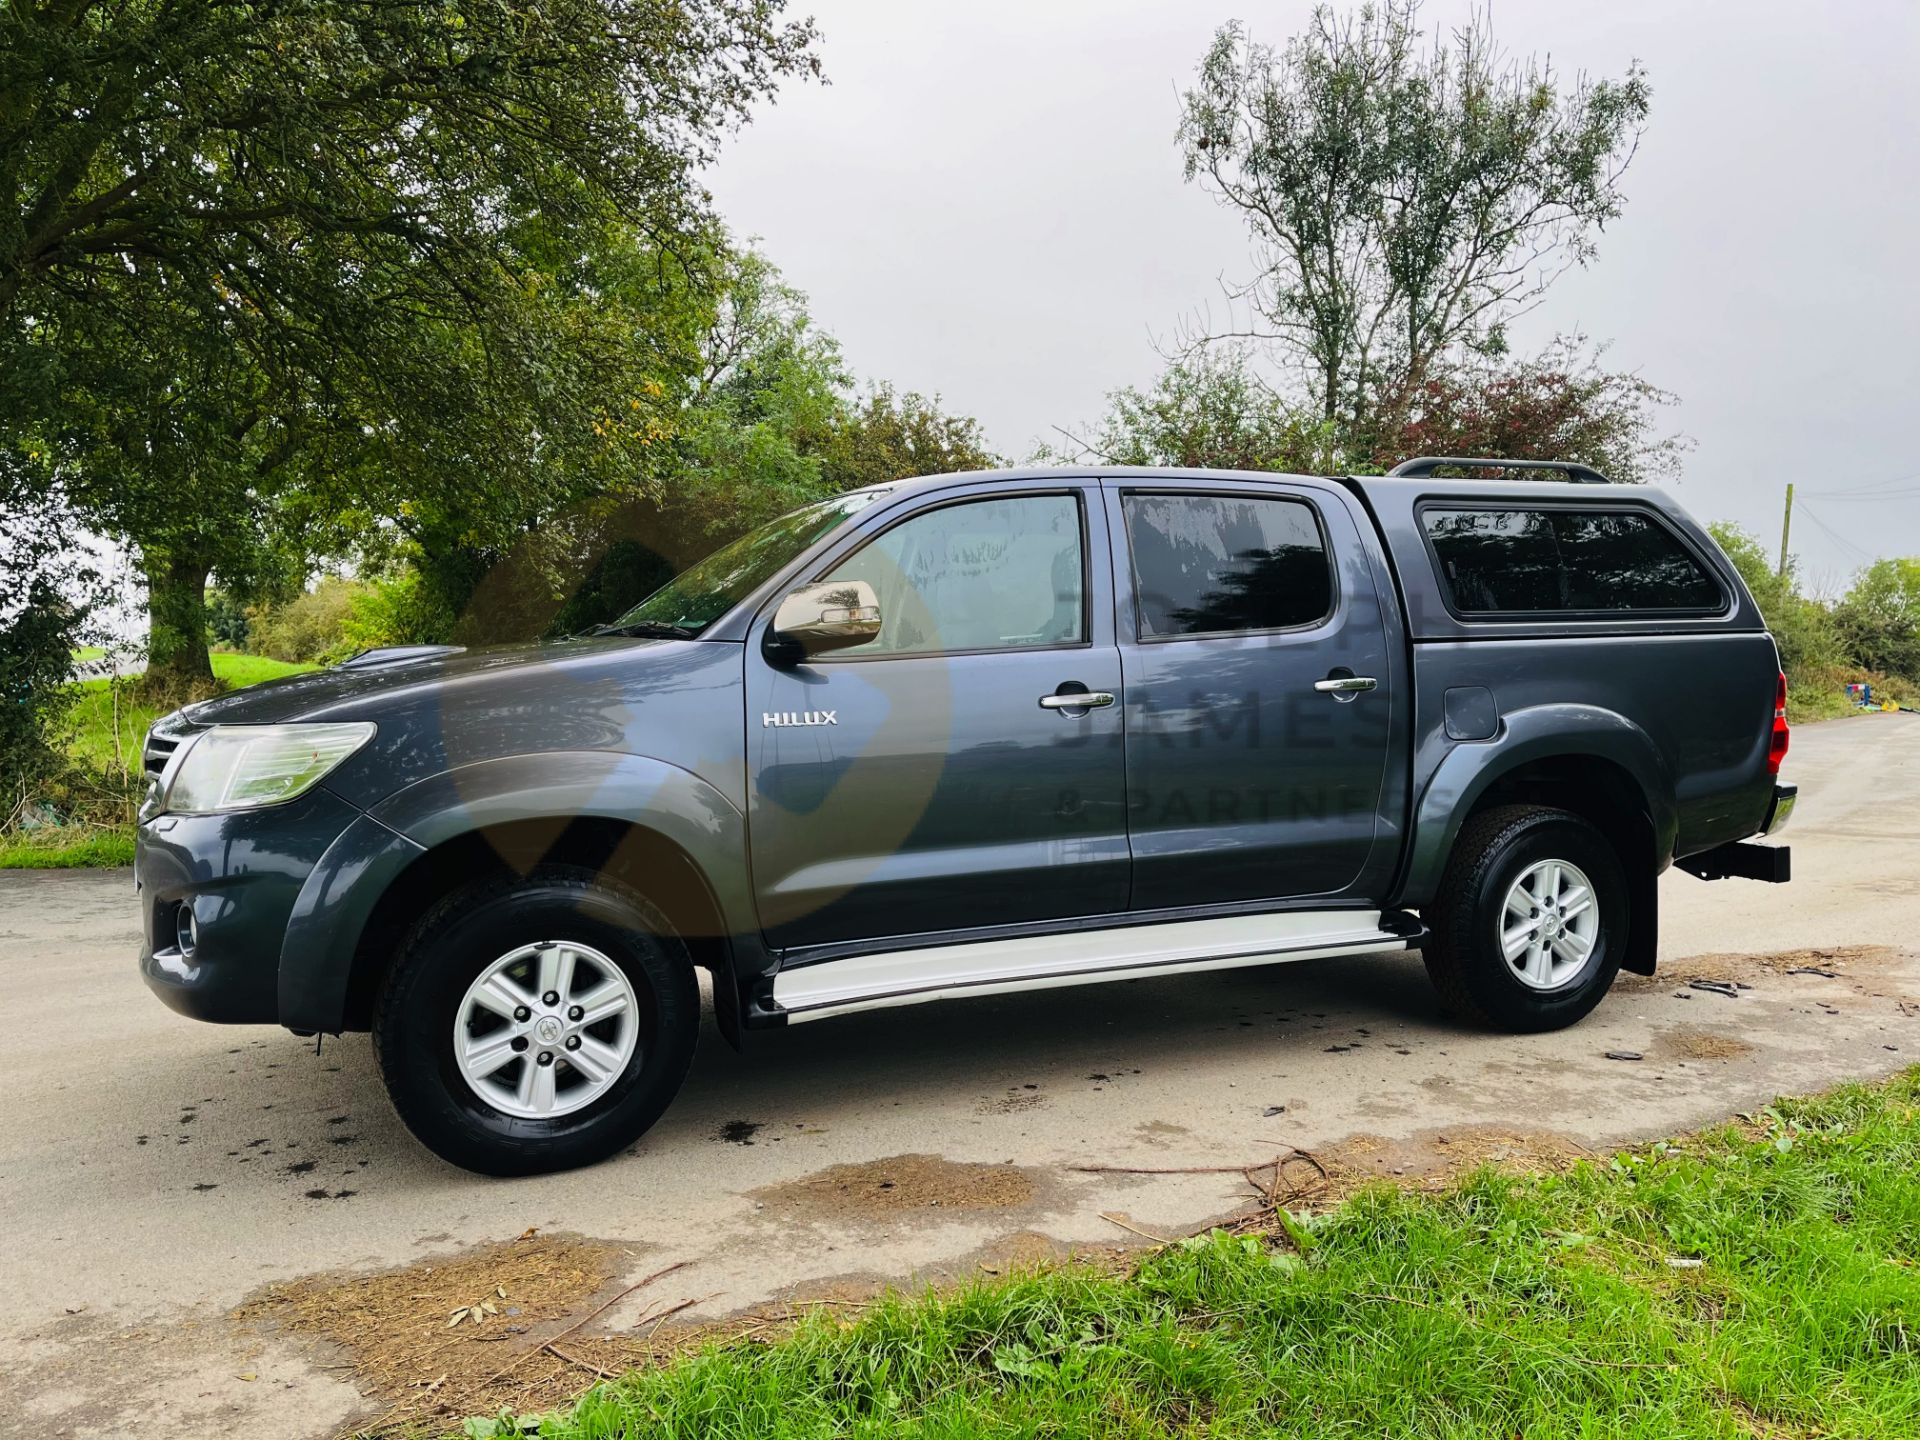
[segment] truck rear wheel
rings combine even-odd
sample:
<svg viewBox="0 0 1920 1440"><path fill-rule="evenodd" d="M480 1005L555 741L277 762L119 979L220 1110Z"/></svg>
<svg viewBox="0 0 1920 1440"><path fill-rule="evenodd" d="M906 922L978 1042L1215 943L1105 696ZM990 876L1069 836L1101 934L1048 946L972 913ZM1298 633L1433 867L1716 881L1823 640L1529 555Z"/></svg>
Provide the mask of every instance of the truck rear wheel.
<svg viewBox="0 0 1920 1440"><path fill-rule="evenodd" d="M1446 1006L1466 1021L1517 1032L1547 1031L1577 1023L1597 1005L1616 976L1625 953L1630 912L1626 872L1606 837L1588 821L1570 811L1517 804L1495 808L1469 818L1458 837L1436 898L1423 912L1430 934L1422 955Z"/></svg>
<svg viewBox="0 0 1920 1440"><path fill-rule="evenodd" d="M679 1089L691 1062L698 1029L698 993L686 948L657 909L628 889L573 867L552 867L466 887L437 905L412 931L383 986L374 1017L375 1052L394 1107L413 1134L442 1158L469 1170L497 1176L543 1173L593 1163L632 1143L658 1119Z"/></svg>

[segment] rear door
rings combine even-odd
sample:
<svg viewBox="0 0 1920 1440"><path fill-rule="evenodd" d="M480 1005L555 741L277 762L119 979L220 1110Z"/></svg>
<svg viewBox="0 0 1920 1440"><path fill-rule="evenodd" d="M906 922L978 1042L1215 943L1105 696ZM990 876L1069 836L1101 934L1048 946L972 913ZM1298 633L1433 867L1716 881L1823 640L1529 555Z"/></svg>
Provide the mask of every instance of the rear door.
<svg viewBox="0 0 1920 1440"><path fill-rule="evenodd" d="M1311 897L1350 902L1371 885L1396 696L1383 605L1368 552L1341 492L1306 482L1199 480L1107 483L1106 493L1120 595L1117 624L1125 691L1129 832L1134 864L1132 907L1137 910Z"/></svg>
<svg viewBox="0 0 1920 1440"><path fill-rule="evenodd" d="M878 593L883 631L875 641L786 668L769 663L760 645L771 606L748 638L747 673L751 867L764 930L774 947L810 946L1125 911L1128 885L1121 666L1114 640L1110 549L1098 483L1065 481L1056 485L974 486L925 497L878 516L807 580L864 580Z"/></svg>

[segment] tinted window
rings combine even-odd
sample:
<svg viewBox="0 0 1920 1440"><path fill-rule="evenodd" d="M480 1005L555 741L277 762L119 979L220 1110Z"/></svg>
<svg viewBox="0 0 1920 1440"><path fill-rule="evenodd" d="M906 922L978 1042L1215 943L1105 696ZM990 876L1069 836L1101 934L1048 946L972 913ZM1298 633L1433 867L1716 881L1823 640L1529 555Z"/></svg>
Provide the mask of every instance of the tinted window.
<svg viewBox="0 0 1920 1440"><path fill-rule="evenodd" d="M1300 501L1232 496L1135 494L1123 500L1143 637L1282 629L1322 621L1332 610L1332 578L1325 548L1313 510Z"/></svg>
<svg viewBox="0 0 1920 1440"><path fill-rule="evenodd" d="M1083 568L1080 507L1073 495L1049 495L986 500L946 506L919 514L891 528L834 569L823 581L866 580L876 590L882 617L881 636L858 649L856 655L948 652L1081 643L1085 639Z"/></svg>
<svg viewBox="0 0 1920 1440"><path fill-rule="evenodd" d="M1716 610L1724 603L1719 585L1671 532L1646 514L1624 510L1428 509L1423 520L1456 608L1464 612L1644 611Z"/></svg>

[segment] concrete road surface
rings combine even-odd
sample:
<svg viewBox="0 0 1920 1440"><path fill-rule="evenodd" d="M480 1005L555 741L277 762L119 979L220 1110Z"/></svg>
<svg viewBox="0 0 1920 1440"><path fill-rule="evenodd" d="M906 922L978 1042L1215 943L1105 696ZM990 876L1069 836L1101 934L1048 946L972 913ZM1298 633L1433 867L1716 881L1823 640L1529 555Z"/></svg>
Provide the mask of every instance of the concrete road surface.
<svg viewBox="0 0 1920 1440"><path fill-rule="evenodd" d="M882 1011L777 1033L740 1057L708 1030L686 1091L632 1154L588 1171L523 1181L486 1181L449 1168L415 1145L388 1108L364 1036L314 1046L283 1031L202 1026L164 1011L137 980L134 902L128 873L0 873L0 982L13 1014L0 1047L0 1277L0 1411L21 1434L321 1436L378 1410L332 1355L228 1318L261 1285L321 1271L403 1266L536 1227L620 1243L633 1273L691 1260L663 1284L710 1318L849 1278L936 1278L1040 1245L1139 1243L1130 1229L1168 1235L1233 1212L1250 1193L1239 1175L1090 1173L1070 1166L1195 1167L1259 1161L1287 1146L1311 1147L1389 1173L1417 1173L1476 1136L1483 1152L1533 1136L1590 1147L1708 1123L1782 1093L1889 1073L1920 1056L1920 719L1875 714L1797 730L1786 774L1801 784L1792 885L1666 878L1661 976L1623 981L1591 1020L1568 1032L1523 1038L1467 1032L1439 1014L1417 957L1397 954ZM1701 973L1751 985L1734 999L1683 984ZM1789 951L1854 947L1824 961ZM837 1205L843 1181L867 1201ZM605 1316L616 1329L639 1302ZM1785 973L1810 963L1836 976Z"/></svg>

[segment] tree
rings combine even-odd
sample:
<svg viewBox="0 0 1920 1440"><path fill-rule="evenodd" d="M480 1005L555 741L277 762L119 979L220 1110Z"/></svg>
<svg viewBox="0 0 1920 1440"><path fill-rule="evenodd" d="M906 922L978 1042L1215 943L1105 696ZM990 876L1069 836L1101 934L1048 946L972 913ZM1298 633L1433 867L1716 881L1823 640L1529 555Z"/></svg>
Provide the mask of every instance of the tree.
<svg viewBox="0 0 1920 1440"><path fill-rule="evenodd" d="M0 11L0 442L47 442L98 524L123 525L165 489L176 507L164 526L115 530L137 548L153 594L153 675L206 678L201 592L207 575L241 563L220 544L238 532L269 537L280 519L336 539L344 517L364 530L403 480L432 508L456 493L489 518L529 506L472 504L530 486L551 502L566 461L628 449L643 429L626 416L646 347L598 314L577 258L611 234L638 235L656 266L685 272L708 234L707 199L692 178L726 131L783 77L811 66L812 25L779 23L780 0L556 0L414 6L319 0L267 7L223 1L191 5L25 4ZM132 356L134 408L103 429L116 361ZM149 477L144 494L120 493L137 473ZM162 428L141 436L136 414Z"/></svg>
<svg viewBox="0 0 1920 1440"><path fill-rule="evenodd" d="M458 638L475 642L537 634L580 575L583 556L597 555L599 519L634 499L659 497L687 482L680 454L684 417L699 376L703 336L727 262L724 249L710 233L676 256L666 255L633 228L614 224L562 254L538 228L526 240L534 282L519 300L507 356L482 333L455 324L421 329L415 340L427 353L418 384L368 416L351 487L351 508L338 513L331 538L375 572L412 567L421 582L407 614L450 619Z"/></svg>
<svg viewBox="0 0 1920 1440"><path fill-rule="evenodd" d="M777 514L831 493L909 476L990 467L1003 462L987 449L977 420L945 413L937 400L879 385L857 399L837 341L813 322L805 295L785 282L771 262L751 251L729 252L715 263L723 286L698 341L699 360L678 412L666 420L669 482L622 489L571 514L547 536L565 536L546 572L556 583L548 628L565 634L614 617L719 545ZM535 587L517 578L531 546L489 581L489 588L523 596ZM538 633L524 615L514 618L515 634Z"/></svg>
<svg viewBox="0 0 1920 1440"><path fill-rule="evenodd" d="M703 217L689 174L780 77L811 64L812 24L777 24L781 0L556 0L414 6L314 0L263 7L234 0L110 5L84 2L10 4L0 25L0 322L99 268L141 259L163 264L206 301L228 288L275 321L278 342L298 346L327 335L336 316L343 267L396 268L405 285L388 303L452 299L500 265L496 240L504 223L536 210L568 225L598 215L603 202L663 239L686 234ZM437 262L423 274L411 262L423 253Z"/></svg>
<svg viewBox="0 0 1920 1440"><path fill-rule="evenodd" d="M908 477L991 469L1006 463L989 449L977 419L944 413L938 395L930 399L912 391L899 396L890 384L880 383L859 400L845 404L829 433L821 457L824 482L833 491L856 489Z"/></svg>
<svg viewBox="0 0 1920 1440"><path fill-rule="evenodd" d="M1879 559L1862 571L1833 612L1844 645L1855 662L1867 669L1920 681L1920 557Z"/></svg>
<svg viewBox="0 0 1920 1440"><path fill-rule="evenodd" d="M1774 559L1762 543L1742 528L1727 521L1709 525L1710 533L1734 565L1755 600L1779 649L1782 665L1794 689L1833 683L1831 672L1845 664L1846 656L1832 617L1824 605L1799 593L1797 578L1791 566L1784 574L1776 570Z"/></svg>
<svg viewBox="0 0 1920 1440"><path fill-rule="evenodd" d="M1091 434L1061 431L1067 445L1049 449L1049 457L1073 462L1321 473L1344 467L1333 443L1332 427L1313 413L1289 402L1259 378L1244 351L1201 352L1169 364L1149 389L1128 387L1109 392L1107 411Z"/></svg>
<svg viewBox="0 0 1920 1440"><path fill-rule="evenodd" d="M1608 371L1578 338L1561 337L1539 356L1517 362L1476 358L1443 368L1399 398L1356 438L1357 460L1378 471L1417 455L1491 456L1512 459L1560 459L1590 464L1613 480L1632 483L1672 479L1689 441L1656 428L1656 410L1676 403L1674 396L1631 373Z"/></svg>
<svg viewBox="0 0 1920 1440"><path fill-rule="evenodd" d="M73 544L74 520L62 494L40 471L11 457L0 455L0 831L11 830L41 781L63 767L55 731L72 698L73 648L81 640L100 577Z"/></svg>
<svg viewBox="0 0 1920 1440"><path fill-rule="evenodd" d="M1344 17L1319 8L1307 31L1279 50L1250 41L1237 23L1221 27L1183 98L1179 137L1186 173L1242 215L1255 244L1255 277L1230 294L1253 313L1239 337L1270 343L1304 373L1318 415L1343 427L1366 423L1380 405L1416 395L1450 354L1504 352L1510 319L1533 304L1565 268L1593 256L1595 233L1622 210L1621 179L1648 111L1650 89L1637 64L1616 81L1562 83L1547 63L1509 60L1494 43L1485 14L1477 14L1452 39L1421 48L1417 0L1383 0Z"/></svg>
<svg viewBox="0 0 1920 1440"><path fill-rule="evenodd" d="M279 519L277 497L303 463L318 457L305 443L310 423L298 391L262 370L242 336L258 319L237 305L221 311L181 305L178 286L162 275L122 275L88 287L95 303L83 305L58 296L27 326L31 345L48 356L54 383L39 440L84 521L126 543L147 582L149 684L159 696L211 685L204 593L211 572L242 593L287 586L304 566Z"/></svg>

